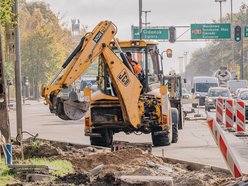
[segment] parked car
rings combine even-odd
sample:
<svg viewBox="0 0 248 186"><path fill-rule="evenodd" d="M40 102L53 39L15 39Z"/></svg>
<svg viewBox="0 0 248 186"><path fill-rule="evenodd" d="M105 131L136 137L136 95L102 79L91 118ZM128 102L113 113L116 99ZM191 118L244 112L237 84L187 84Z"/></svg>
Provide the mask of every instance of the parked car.
<svg viewBox="0 0 248 186"><path fill-rule="evenodd" d="M216 105L216 99L220 97L225 99L231 98L231 94L228 88L224 87L213 87L209 88L208 94L207 94L205 102L205 109L206 111L210 111L211 109L215 109Z"/></svg>
<svg viewBox="0 0 248 186"><path fill-rule="evenodd" d="M246 88L238 88L235 93L234 99L235 98L239 97L242 92L248 91L248 89Z"/></svg>

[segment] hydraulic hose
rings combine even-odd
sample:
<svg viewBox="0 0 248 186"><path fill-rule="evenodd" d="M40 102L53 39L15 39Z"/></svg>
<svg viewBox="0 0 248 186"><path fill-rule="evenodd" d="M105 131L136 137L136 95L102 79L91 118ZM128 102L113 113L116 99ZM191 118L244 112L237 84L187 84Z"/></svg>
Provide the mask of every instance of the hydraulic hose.
<svg viewBox="0 0 248 186"><path fill-rule="evenodd" d="M49 83L47 84L50 85L51 85L63 70L69 65L71 61L81 49L84 43L85 39L85 38L87 34L81 39L81 40L77 47L74 50L66 60L62 66L56 73Z"/></svg>
<svg viewBox="0 0 248 186"><path fill-rule="evenodd" d="M84 43L85 37L85 35L81 40L79 44L78 45L66 60L62 66L64 69L66 68L71 61L81 49Z"/></svg>

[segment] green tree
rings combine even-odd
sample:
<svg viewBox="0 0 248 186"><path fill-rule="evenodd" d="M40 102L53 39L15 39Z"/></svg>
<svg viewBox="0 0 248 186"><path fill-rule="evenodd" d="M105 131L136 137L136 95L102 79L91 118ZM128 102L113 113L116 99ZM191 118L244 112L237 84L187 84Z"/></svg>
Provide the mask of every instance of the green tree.
<svg viewBox="0 0 248 186"><path fill-rule="evenodd" d="M6 26L6 24L10 23L14 23L15 21L16 15L12 12L12 8L14 4L14 0L1 0L0 3L0 25L4 27Z"/></svg>
<svg viewBox="0 0 248 186"><path fill-rule="evenodd" d="M75 45L71 36L70 31L66 29L61 27L59 22L60 20L50 9L48 5L43 2L38 2L26 3L26 1L23 5L21 14L20 18L21 22L21 44L22 50L21 54L22 62L22 72L23 76L28 76L31 82L35 82L36 86L47 83L66 59L72 49Z"/></svg>

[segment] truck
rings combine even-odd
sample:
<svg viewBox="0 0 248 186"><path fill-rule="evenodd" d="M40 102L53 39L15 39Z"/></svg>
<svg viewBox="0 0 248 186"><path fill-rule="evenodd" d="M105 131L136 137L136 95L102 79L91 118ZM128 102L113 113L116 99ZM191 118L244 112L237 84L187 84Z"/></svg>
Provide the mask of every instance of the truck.
<svg viewBox="0 0 248 186"><path fill-rule="evenodd" d="M227 83L230 79L231 80L232 77L230 72L228 70L226 66L221 66L214 74L214 78L215 76L218 80L219 86L224 87L228 86L227 85Z"/></svg>
<svg viewBox="0 0 248 186"><path fill-rule="evenodd" d="M195 99L199 99L199 104L200 106L204 106L205 104L205 98L207 94L210 87L217 87L219 86L218 81L219 80L215 77L205 76L195 76L194 78L193 76L192 87L191 91L193 94L193 98ZM195 103L193 103L192 106L195 107L198 105Z"/></svg>
<svg viewBox="0 0 248 186"><path fill-rule="evenodd" d="M50 111L62 119L67 120L77 120L84 117L84 132L86 136L89 136L91 145L110 147L113 141L113 135L119 132L132 133L140 133L151 134L152 142L154 146L164 146L172 143L176 143L178 139L178 109L172 108L168 96L168 90L167 86L163 81L163 65L159 57L160 56L157 43L140 40L120 41L115 38L117 30L116 26L110 21L102 21L92 31L82 38L79 44L50 81L48 85L42 88L42 95L49 106ZM61 90L71 85L76 79L82 75L93 62L98 62L98 74L97 76L98 90L92 93L89 87L84 88L84 100L78 99L75 93L67 99L61 99L58 95ZM131 52L134 59L143 67L143 75L141 80L134 72L132 67L125 56L125 52Z"/></svg>
<svg viewBox="0 0 248 186"><path fill-rule="evenodd" d="M170 102L171 106L177 109L178 111L178 129L183 129L184 121L184 116L182 106L183 91L182 86L182 78L181 76L174 73L169 73L169 75L165 75L163 79L164 80L164 84L167 84L168 86L168 95Z"/></svg>

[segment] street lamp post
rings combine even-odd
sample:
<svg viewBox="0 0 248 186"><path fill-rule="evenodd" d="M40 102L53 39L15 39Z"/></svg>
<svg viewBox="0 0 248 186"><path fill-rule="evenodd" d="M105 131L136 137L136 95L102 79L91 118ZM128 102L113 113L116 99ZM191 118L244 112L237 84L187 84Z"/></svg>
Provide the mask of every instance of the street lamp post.
<svg viewBox="0 0 248 186"><path fill-rule="evenodd" d="M220 23L222 23L222 2L226 2L226 0L215 0L215 2L219 2L220 4ZM223 45L222 40L220 43L221 49L220 53L221 61L221 65L223 65Z"/></svg>
<svg viewBox="0 0 248 186"><path fill-rule="evenodd" d="M220 4L220 23L222 23L222 2L226 2L226 0L215 0L215 2L219 2Z"/></svg>

